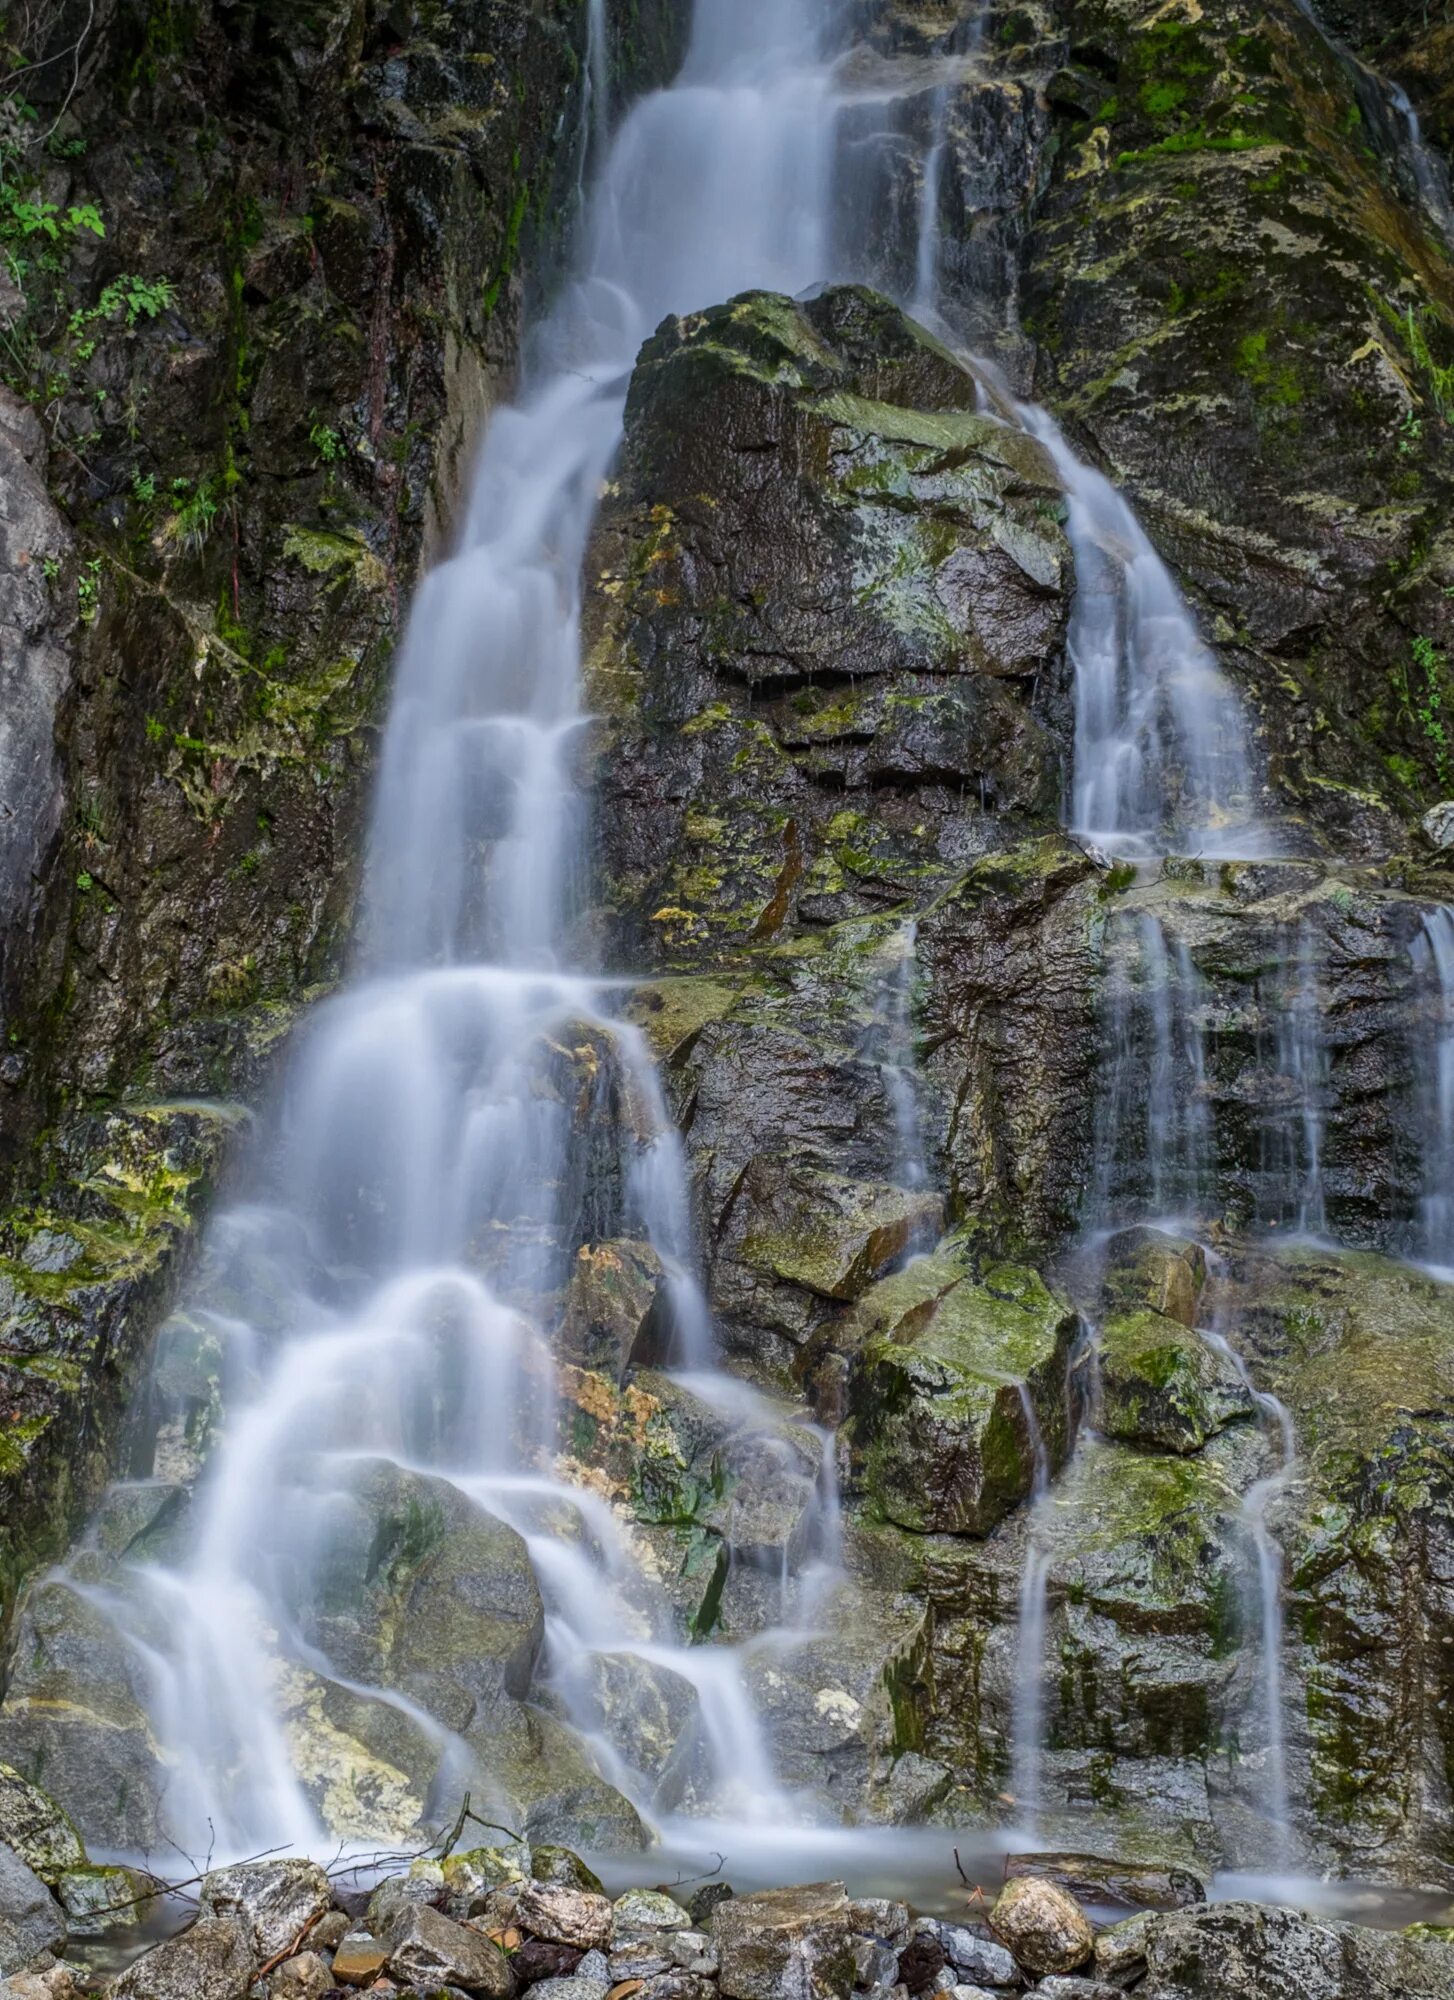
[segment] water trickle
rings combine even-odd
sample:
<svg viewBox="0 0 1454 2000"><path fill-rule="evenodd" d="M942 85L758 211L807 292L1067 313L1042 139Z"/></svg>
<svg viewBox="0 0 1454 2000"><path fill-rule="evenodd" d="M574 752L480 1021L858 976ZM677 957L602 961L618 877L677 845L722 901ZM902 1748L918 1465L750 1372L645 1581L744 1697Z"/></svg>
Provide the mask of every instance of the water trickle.
<svg viewBox="0 0 1454 2000"><path fill-rule="evenodd" d="M1204 1021L1211 999L1184 939L1169 940L1160 919L1145 911L1114 919L1107 926L1108 971L1103 1005L1110 1062L1097 1113L1097 1163L1084 1225L1094 1231L1132 1219L1195 1217L1207 1211L1215 1191L1215 1136L1208 1102Z"/></svg>
<svg viewBox="0 0 1454 2000"><path fill-rule="evenodd" d="M1291 1828L1285 1729L1283 1552L1269 1525L1269 1511L1296 1475L1296 1439L1291 1413L1278 1398L1257 1388L1242 1356L1217 1326L1202 1329L1202 1337L1225 1359L1251 1397L1264 1430L1277 1451L1277 1466L1249 1488L1242 1502L1242 1519L1253 1551L1255 1571L1255 1603L1253 1609L1259 1649L1258 1685L1266 1767L1264 1806L1280 1847L1285 1846ZM1210 1268L1217 1269L1214 1253L1208 1253Z"/></svg>
<svg viewBox="0 0 1454 2000"><path fill-rule="evenodd" d="M1410 951L1415 973L1416 1018L1411 1052L1421 1179L1416 1228L1416 1254L1436 1268L1454 1267L1454 910L1442 906L1426 913Z"/></svg>
<svg viewBox="0 0 1454 2000"><path fill-rule="evenodd" d="M1068 643L1074 671L1075 730L1070 821L1081 836L1110 852L1137 856L1174 851L1211 857L1248 856L1265 852L1268 840L1256 822L1254 775L1240 700L1215 661L1171 577L1123 496L1100 473L1078 461L1046 412L1025 408L1025 426L1044 443L1066 488L1069 508L1066 526L1075 562L1076 588Z"/></svg>
<svg viewBox="0 0 1454 2000"><path fill-rule="evenodd" d="M1309 925L1299 925L1295 944L1285 943L1272 993L1260 996L1274 1016L1271 1050L1259 1050L1258 1071L1266 1079L1269 1099L1263 1116L1257 1218L1263 1227L1293 1230L1303 1236L1322 1236L1327 1226L1323 1173L1324 1125L1330 1086L1330 1065L1318 976L1317 938Z"/></svg>
<svg viewBox="0 0 1454 2000"><path fill-rule="evenodd" d="M912 1012L916 968L917 926L912 922L903 926L892 940L892 958L879 986L874 1017L867 1040L867 1054L878 1063L893 1120L895 1139L894 1180L903 1187L916 1189L927 1185L928 1171L924 1150L916 1066Z"/></svg>
<svg viewBox="0 0 1454 2000"><path fill-rule="evenodd" d="M1049 1503L1050 1464L1041 1429L1028 1388L1021 1383L1019 1393L1033 1459L1033 1480L1017 1614L1012 1722L1012 1790L1021 1829L1033 1837L1041 1804L1045 1727L1046 1638L1052 1553L1043 1536L1042 1514Z"/></svg>

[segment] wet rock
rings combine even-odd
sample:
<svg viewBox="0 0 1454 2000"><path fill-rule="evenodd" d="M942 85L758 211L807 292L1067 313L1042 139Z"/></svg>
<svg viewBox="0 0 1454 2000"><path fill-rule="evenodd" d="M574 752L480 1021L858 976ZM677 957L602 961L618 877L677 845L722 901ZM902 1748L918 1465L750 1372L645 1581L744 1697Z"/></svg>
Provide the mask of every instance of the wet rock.
<svg viewBox="0 0 1454 2000"><path fill-rule="evenodd" d="M338 1985L350 1987L369 1987L383 1973L389 1958L389 1947L367 1931L349 1932L336 1947L332 1963L333 1977Z"/></svg>
<svg viewBox="0 0 1454 2000"><path fill-rule="evenodd" d="M1189 1329L1196 1325L1197 1309L1206 1281L1206 1254L1201 1245L1190 1239L1175 1237L1148 1227L1119 1232L1107 1246L1104 1294L1108 1311L1130 1315L1146 1309L1177 1321Z"/></svg>
<svg viewBox="0 0 1454 2000"><path fill-rule="evenodd" d="M1010 1879L1025 1875L1039 1876L1054 1882L1082 1904L1112 1905L1121 1904L1149 1910L1172 1910L1206 1903L1206 1887L1195 1874L1185 1869L1066 1853L1040 1853L1011 1855L1006 1868Z"/></svg>
<svg viewBox="0 0 1454 2000"><path fill-rule="evenodd" d="M1147 1942L1154 1919L1150 1912L1141 1912L1099 1933L1095 1942L1094 1966L1097 1977L1122 1989L1134 1985L1143 1978L1146 1970Z"/></svg>
<svg viewBox="0 0 1454 2000"><path fill-rule="evenodd" d="M0 1975L21 1971L46 1954L62 1950L68 1932L64 1914L40 1878L10 1848L0 1846Z"/></svg>
<svg viewBox="0 0 1454 2000"><path fill-rule="evenodd" d="M268 1985L269 2000L322 2000L322 1996L335 1987L336 1979L328 1961L317 1952L305 1951L284 1962L270 1977Z"/></svg>
<svg viewBox="0 0 1454 2000"><path fill-rule="evenodd" d="M995 1934L1020 1964L1037 1975L1073 1972L1093 1956L1094 1938L1093 1928L1073 1898L1050 1881L1034 1877L1021 1877L1008 1882L996 1901L990 1919Z"/></svg>
<svg viewBox="0 0 1454 2000"><path fill-rule="evenodd" d="M530 1871L530 1852L523 1843L508 1846L486 1847L457 1852L446 1857L441 1866L448 1914L458 1919L476 1915L490 1893L504 1884L523 1881Z"/></svg>
<svg viewBox="0 0 1454 2000"><path fill-rule="evenodd" d="M1119 1315L1107 1321L1097 1337L1102 1393L1100 1424L1108 1435L1159 1450L1194 1452L1229 1422L1254 1415L1253 1398L1234 1367L1201 1336L1170 1317L1150 1311Z"/></svg>
<svg viewBox="0 0 1454 2000"><path fill-rule="evenodd" d="M203 1918L178 1936L143 1954L115 1981L111 1989L112 2000L243 2000L255 1975L257 1962L245 1926L228 1918Z"/></svg>
<svg viewBox="0 0 1454 2000"><path fill-rule="evenodd" d="M917 1927L898 1959L898 1977L911 1995L920 1995L933 1989L938 1984L938 1976L947 1962L947 1952L936 1927Z"/></svg>
<svg viewBox="0 0 1454 2000"><path fill-rule="evenodd" d="M299 1858L242 1864L209 1873L201 1886L200 1899L203 1916L231 1919L244 1927L259 1960L271 1959L299 1939L331 1907L332 1891L324 1871L316 1864Z"/></svg>
<svg viewBox="0 0 1454 2000"><path fill-rule="evenodd" d="M848 1900L842 1884L828 1883L734 1897L719 1904L713 1914L713 1933L720 1955L719 1990L731 2000L842 2000L852 1989L854 1966L848 1923Z"/></svg>
<svg viewBox="0 0 1454 2000"><path fill-rule="evenodd" d="M718 1881L705 1883L692 1891L685 1904L689 1917L693 1923L710 1926L713 1914L720 1904L731 1899L735 1892L728 1883Z"/></svg>
<svg viewBox="0 0 1454 2000"><path fill-rule="evenodd" d="M533 1845L530 1850L529 1875L537 1883L574 1888L597 1896L604 1892L599 1878L578 1855L568 1848L547 1843Z"/></svg>
<svg viewBox="0 0 1454 2000"><path fill-rule="evenodd" d="M663 1274L660 1259L647 1243L628 1240L582 1245L572 1269L563 1314L560 1351L566 1359L588 1369L600 1369L619 1381L632 1358L653 1359L650 1327L661 1293ZM654 1348L660 1348L667 1339L665 1332Z"/></svg>
<svg viewBox="0 0 1454 2000"><path fill-rule="evenodd" d="M148 1881L124 1868L115 1866L87 1866L65 1871L52 1885L66 1915L68 1933L73 1937L95 1937L134 1930L156 1908L148 1894Z"/></svg>
<svg viewBox="0 0 1454 2000"><path fill-rule="evenodd" d="M521 1928L533 1936L586 1951L610 1945L614 1919L612 1906L606 1896L563 1884L530 1882L522 1890L516 1906L516 1918Z"/></svg>
<svg viewBox="0 0 1454 2000"><path fill-rule="evenodd" d="M966 1981L983 1986L998 1987L1017 1985L1021 1977L1010 1953L991 1939L982 1937L962 1926L944 1923L940 1927L940 1934L951 1965Z"/></svg>
<svg viewBox="0 0 1454 2000"><path fill-rule="evenodd" d="M416 1904L398 1910L383 1927L383 1941L388 1947L387 1971L396 1981L428 1991L446 1984L492 2000L508 2000L516 1988L505 1953L488 1939L429 1906Z"/></svg>
<svg viewBox="0 0 1454 2000"><path fill-rule="evenodd" d="M624 1893L614 1904L614 1918L616 1934L622 1936L634 1933L656 1933L686 1929L690 1922L687 1911L670 1896L662 1892L637 1889Z"/></svg>
<svg viewBox="0 0 1454 2000"><path fill-rule="evenodd" d="M14 1851L43 1881L51 1882L64 1871L83 1866L87 1857L79 1835L66 1814L47 1794L9 1766L0 1764L0 1843Z"/></svg>
<svg viewBox="0 0 1454 2000"><path fill-rule="evenodd" d="M1370 1930L1349 1924L1325 1923L1295 1911L1245 1903L1230 1903L1155 1918L1146 1928L1147 1977L1137 1990L1149 2000L1198 2000L1212 1991L1228 2000L1259 2000L1262 1995L1278 1992L1296 1993L1299 2000L1381 2000L1394 1993L1412 2000L1442 2000L1454 1981L1454 1946L1446 1938Z"/></svg>
<svg viewBox="0 0 1454 2000"><path fill-rule="evenodd" d="M1436 849L1446 849L1454 845L1454 801L1441 801L1422 815L1419 824L1425 836Z"/></svg>
<svg viewBox="0 0 1454 2000"><path fill-rule="evenodd" d="M446 1893L442 1865L436 1874L432 1867L411 1870L407 1875L390 1877L380 1882L369 1896L366 1915L369 1926L378 1936L383 1936L392 1923L402 1918L410 1909L423 1906L437 1907Z"/></svg>
<svg viewBox="0 0 1454 2000"><path fill-rule="evenodd" d="M556 1980L575 1973L584 1955L578 1947L549 1942L543 1939L526 1937L510 1957L511 1971L522 1986L545 1980Z"/></svg>
<svg viewBox="0 0 1454 2000"><path fill-rule="evenodd" d="M915 1531L984 1534L1032 1490L1040 1463L1048 1470L1065 1450L1065 1386L1078 1317L1032 1273L995 1266L976 1281L955 1253L943 1252L891 1280L859 1309L865 1327L878 1318L886 1330L872 1333L852 1363L849 1392L854 1480L883 1517Z"/></svg>

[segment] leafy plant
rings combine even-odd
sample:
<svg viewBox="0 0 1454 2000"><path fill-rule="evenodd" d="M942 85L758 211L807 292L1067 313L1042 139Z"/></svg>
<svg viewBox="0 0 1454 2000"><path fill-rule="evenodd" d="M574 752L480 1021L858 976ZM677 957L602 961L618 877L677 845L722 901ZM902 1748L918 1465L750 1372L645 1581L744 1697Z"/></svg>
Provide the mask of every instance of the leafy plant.
<svg viewBox="0 0 1454 2000"><path fill-rule="evenodd" d="M336 428L316 421L310 429L309 440L322 464L331 465L345 456L346 448Z"/></svg>

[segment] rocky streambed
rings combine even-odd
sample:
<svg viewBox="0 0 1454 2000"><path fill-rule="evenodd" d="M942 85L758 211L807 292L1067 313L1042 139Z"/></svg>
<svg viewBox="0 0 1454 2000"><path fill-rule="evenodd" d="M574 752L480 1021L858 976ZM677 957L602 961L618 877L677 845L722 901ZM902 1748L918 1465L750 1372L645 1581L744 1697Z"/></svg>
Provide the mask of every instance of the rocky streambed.
<svg viewBox="0 0 1454 2000"><path fill-rule="evenodd" d="M1454 1987L1454 1937L1423 1927L1397 1934L1241 1902L1210 1903L1186 1873L1125 1870L1069 1856L1022 1863L995 1892L974 1891L961 1918L918 1916L893 1897L852 1895L836 1881L736 1894L724 1879L607 1897L592 1870L570 1850L513 1843L418 1858L402 1874L338 1864L330 1871L305 1860L258 1860L208 1872L166 1902L173 1923L183 1900L192 1912L165 1941L148 1945L115 1977L98 1977L86 1960L107 1903L139 1925L146 1880L75 1864L69 1826L36 1792L4 1774L5 1829L41 1870L39 1876L10 1848L0 1878L0 1958L7 2000L75 2000L99 1992L118 2000L334 2000L360 1993L426 2000L656 2000L919 2000L942 1993L950 2000L1112 2000L1130 1990L1149 2000L1254 2000L1296 1994L1299 2000L1442 2000ZM1108 1916L1107 1903L1141 1896L1158 1906ZM1100 1903L1098 1922L1072 1890Z"/></svg>

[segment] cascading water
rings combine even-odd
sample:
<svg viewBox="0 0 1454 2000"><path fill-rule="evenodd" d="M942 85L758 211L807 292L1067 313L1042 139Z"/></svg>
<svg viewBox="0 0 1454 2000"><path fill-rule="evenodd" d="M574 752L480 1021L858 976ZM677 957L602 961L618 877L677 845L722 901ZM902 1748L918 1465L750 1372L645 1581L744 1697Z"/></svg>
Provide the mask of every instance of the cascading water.
<svg viewBox="0 0 1454 2000"><path fill-rule="evenodd" d="M912 1020L912 1000L918 927L911 923L902 927L893 940L894 956L880 987L866 1052L879 1063L894 1121L896 1145L895 1178L904 1188L922 1188L928 1180L915 1069Z"/></svg>
<svg viewBox="0 0 1454 2000"><path fill-rule="evenodd" d="M1417 1213L1415 1251L1424 1261L1443 1270L1454 1266L1454 911L1442 906L1426 913L1411 949L1416 981L1417 1027L1412 1053L1415 1082L1415 1121L1419 1140L1421 1187Z"/></svg>
<svg viewBox="0 0 1454 2000"><path fill-rule="evenodd" d="M144 1665L155 1732L175 1773L166 1815L178 1844L229 1855L280 1843L313 1850L376 1833L368 1799L325 1823L316 1771L301 1766L297 1712L338 1699L379 1709L426 1748L436 1810L473 1781L489 1794L491 1737L432 1707L426 1677L408 1693L375 1685L337 1652L330 1579L368 1564L359 1494L372 1483L427 1480L520 1535L543 1593L552 1695L609 1776L647 1815L691 1808L781 1825L817 1807L785 1792L750 1691L752 1664L798 1637L839 1573L832 1449L800 1425L785 1445L782 1411L745 1403L715 1367L707 1309L694 1275L684 1161L641 1039L613 1018L610 985L560 969L584 820L571 777L579 731L580 575L598 495L620 437L626 383L641 342L661 320L757 286L795 293L824 280L874 277L845 251L843 121L852 101L833 64L834 0L701 0L681 81L637 105L607 139L604 8L593 0L588 115L599 165L573 281L535 338L530 393L493 418L455 556L424 580L401 651L372 827L361 971L303 1037L258 1197L213 1231L218 1281L191 1314L228 1351L226 1416L198 1484L186 1543L165 1561L128 1566L101 1592L76 1573ZM560 1290L578 1246L622 1233L649 1240L662 1265L679 1387L764 1445L783 1475L815 1496L772 1624L742 1645L684 1643L675 1613L607 1507L559 1470L555 1370L539 1307ZM1180 844L1244 853L1253 842L1250 765L1238 705L1130 510L1104 479L1078 464L1045 415L1022 410L1065 479L1077 570L1075 824L1130 850ZM1156 1206L1194 1200L1204 1174L1193 968L1153 923L1140 938L1149 1008L1129 1037L1150 1049L1154 1105L1188 1105L1180 1124L1144 1114ZM622 1661L687 1687L695 1710L688 1751L663 1773L613 1732L601 1690ZM1016 1721L1017 1782L1037 1801L1047 1571L1032 1534L1019 1620L1027 1706ZM903 1084L903 1174L923 1173L908 1063L907 984L890 994L886 1065ZM920 309L932 313L944 138L937 116L914 262ZM1038 1447L1034 1501L1044 1501L1049 1470Z"/></svg>
<svg viewBox="0 0 1454 2000"><path fill-rule="evenodd" d="M1095 1177L1084 1222L1092 1232L1142 1216L1195 1218L1205 1210L1216 1172L1214 1136L1206 1095L1206 1065L1203 1017L1209 999L1184 940L1170 940L1156 915L1141 911L1128 920L1108 923L1107 951L1111 966L1105 998L1106 1038L1112 1054L1099 1102Z"/></svg>
<svg viewBox="0 0 1454 2000"><path fill-rule="evenodd" d="M1322 1236L1327 1225L1323 1170L1325 1108L1329 1092L1329 1061L1320 1000L1315 935L1306 923L1298 927L1295 947L1283 950L1274 989L1266 1001L1275 1018L1271 1051L1261 1051L1257 1069L1267 1077L1271 1100L1263 1118L1257 1222L1264 1227L1289 1229L1301 1236Z"/></svg>

